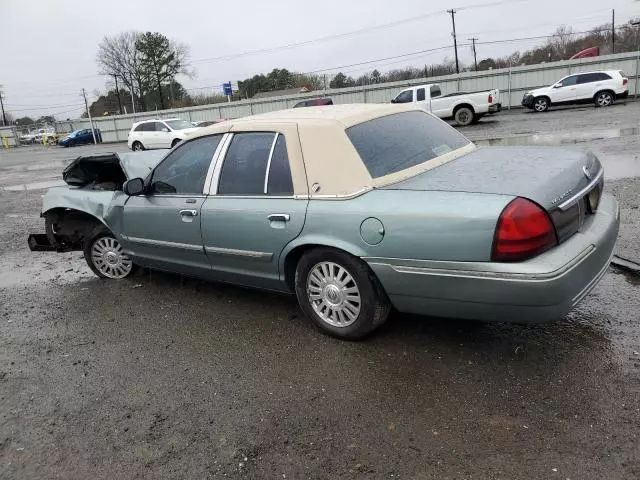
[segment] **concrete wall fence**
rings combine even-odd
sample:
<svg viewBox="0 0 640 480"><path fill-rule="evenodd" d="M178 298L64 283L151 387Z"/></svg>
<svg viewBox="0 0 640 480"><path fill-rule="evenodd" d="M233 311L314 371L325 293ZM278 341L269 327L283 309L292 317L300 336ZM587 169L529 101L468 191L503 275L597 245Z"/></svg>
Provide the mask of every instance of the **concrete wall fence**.
<svg viewBox="0 0 640 480"><path fill-rule="evenodd" d="M250 99L235 102L114 116L93 118L95 125L101 130L103 142L118 142L125 141L133 123L147 119L177 117L190 121L214 120L221 118L229 119L289 108L301 100L325 95L331 97L336 104L362 103L387 103L401 90L407 87L428 83L440 83L443 94L461 91L478 91L500 88L503 108L519 107L523 94L528 90L542 86L550 85L563 76L582 71L605 70L622 70L629 79L630 96L637 97L640 89L639 79L640 51L582 59L547 63L478 72L467 72L452 75L340 89L333 89L283 97L273 97L257 100ZM56 123L56 132L66 132L91 127L88 119L69 120Z"/></svg>

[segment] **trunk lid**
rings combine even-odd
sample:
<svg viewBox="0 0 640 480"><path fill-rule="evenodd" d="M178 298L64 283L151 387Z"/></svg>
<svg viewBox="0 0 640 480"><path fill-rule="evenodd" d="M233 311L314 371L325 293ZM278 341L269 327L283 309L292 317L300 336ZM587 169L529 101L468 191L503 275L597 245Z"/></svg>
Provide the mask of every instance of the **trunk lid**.
<svg viewBox="0 0 640 480"><path fill-rule="evenodd" d="M581 201L572 207L561 210L558 206L578 193L591 183L602 167L596 156L589 152L560 147L481 147L473 152L411 178L383 188L398 190L436 190L496 194L527 198L534 201L549 212L558 234L559 240L563 241L579 229L585 216L586 204Z"/></svg>

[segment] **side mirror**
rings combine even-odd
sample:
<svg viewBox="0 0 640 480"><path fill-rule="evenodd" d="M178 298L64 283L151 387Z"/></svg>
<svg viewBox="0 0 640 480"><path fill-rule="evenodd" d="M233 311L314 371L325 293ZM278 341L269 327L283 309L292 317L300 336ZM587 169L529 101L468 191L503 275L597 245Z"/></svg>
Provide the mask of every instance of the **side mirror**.
<svg viewBox="0 0 640 480"><path fill-rule="evenodd" d="M123 192L130 196L134 196L141 195L144 191L144 183L143 179L139 178L135 178L125 182L123 186Z"/></svg>
<svg viewBox="0 0 640 480"><path fill-rule="evenodd" d="M169 129L165 127L163 127L162 130L162 132L168 133L169 131Z"/></svg>
<svg viewBox="0 0 640 480"><path fill-rule="evenodd" d="M554 89L561 88L562 86L562 84L558 83L559 84L555 84L553 87Z"/></svg>
<svg viewBox="0 0 640 480"><path fill-rule="evenodd" d="M392 105L393 104L397 103L397 102L396 98L395 98L391 100Z"/></svg>

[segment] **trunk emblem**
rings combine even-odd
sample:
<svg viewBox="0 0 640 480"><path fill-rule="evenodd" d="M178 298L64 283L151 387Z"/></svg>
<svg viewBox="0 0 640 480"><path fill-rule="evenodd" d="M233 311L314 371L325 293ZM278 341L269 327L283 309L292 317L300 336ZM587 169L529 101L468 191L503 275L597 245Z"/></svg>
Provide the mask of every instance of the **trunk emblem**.
<svg viewBox="0 0 640 480"><path fill-rule="evenodd" d="M592 178L592 174L588 166L584 165L582 169L584 174L588 180L591 180Z"/></svg>

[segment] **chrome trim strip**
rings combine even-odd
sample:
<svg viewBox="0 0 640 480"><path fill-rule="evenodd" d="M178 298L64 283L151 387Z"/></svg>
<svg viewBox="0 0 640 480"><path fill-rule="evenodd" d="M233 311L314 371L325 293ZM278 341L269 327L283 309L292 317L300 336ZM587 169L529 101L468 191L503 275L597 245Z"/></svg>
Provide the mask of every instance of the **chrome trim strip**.
<svg viewBox="0 0 640 480"><path fill-rule="evenodd" d="M150 239L135 237L127 237L123 235L123 239L132 243L161 247L175 248L180 249L192 251L203 251L203 246L201 245L188 244L182 243L165 241Z"/></svg>
<svg viewBox="0 0 640 480"><path fill-rule="evenodd" d="M230 133L224 133L214 152L206 177L203 190L204 195L207 195L210 189L214 170L216 165L221 151L226 141L227 137Z"/></svg>
<svg viewBox="0 0 640 480"><path fill-rule="evenodd" d="M272 253L244 250L223 248L217 247L205 247L205 252L208 253L227 256L239 257L243 257L265 261L270 261L273 257Z"/></svg>
<svg viewBox="0 0 640 480"><path fill-rule="evenodd" d="M345 200L354 198L359 196L373 189L372 187L363 187L363 188L352 193L339 195L330 195L312 194L308 197L313 200Z"/></svg>
<svg viewBox="0 0 640 480"><path fill-rule="evenodd" d="M595 245L590 245L572 260L555 271L539 273L519 273L499 271L475 270L469 270L468 268L472 262L460 262L462 268L458 269L452 268L422 267L407 265L401 265L390 263L390 261L397 262L408 261L403 259L390 259L367 257L361 258L371 265L383 266L391 268L398 273L450 277L477 278L490 280L509 281L543 281L560 277L580 263L593 253L596 249ZM423 262L432 264L437 262L413 260L407 260L413 262Z"/></svg>
<svg viewBox="0 0 640 480"><path fill-rule="evenodd" d="M227 137L223 146L215 163L212 175L209 191L209 195L216 195L217 193L219 179L223 163L227 153L230 144L233 138L234 133L227 133Z"/></svg>
<svg viewBox="0 0 640 480"><path fill-rule="evenodd" d="M276 131L270 150L268 160L266 168L263 192L266 196L267 192L268 182L269 178L270 168L275 147L278 137L279 133L277 132Z"/></svg>
<svg viewBox="0 0 640 480"><path fill-rule="evenodd" d="M590 183L575 194L570 198L566 200L562 203L558 205L558 208L563 211L564 211L571 207L576 203L590 191L602 180L604 174L604 170L605 169L601 168L596 176Z"/></svg>

